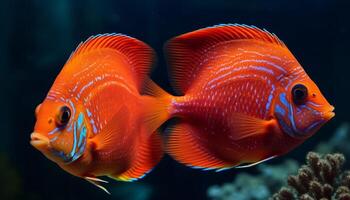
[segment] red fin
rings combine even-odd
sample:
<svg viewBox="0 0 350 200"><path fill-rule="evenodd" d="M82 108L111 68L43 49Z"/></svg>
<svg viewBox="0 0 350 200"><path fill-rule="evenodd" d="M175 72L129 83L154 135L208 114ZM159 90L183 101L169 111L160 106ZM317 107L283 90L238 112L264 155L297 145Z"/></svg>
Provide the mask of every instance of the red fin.
<svg viewBox="0 0 350 200"><path fill-rule="evenodd" d="M127 109L124 105L114 115L109 121L103 129L94 137L90 140L96 144L96 150L103 149L114 148L115 145L119 138L123 136L123 134L128 127L129 119L129 114Z"/></svg>
<svg viewBox="0 0 350 200"><path fill-rule="evenodd" d="M111 49L115 50L124 55L125 55L132 67L135 77L135 82L137 83L139 90L142 86L143 82L149 73L152 66L155 61L155 54L152 48L146 44L134 38L125 35L119 34L102 34L100 35L92 36L82 43L80 43L76 50L72 54L67 62L70 62L80 55L82 55L98 49Z"/></svg>
<svg viewBox="0 0 350 200"><path fill-rule="evenodd" d="M161 139L160 135L157 131L152 134L144 135L149 139L143 140L145 141L140 141L139 146L136 148L135 157L129 169L121 174L110 175L110 177L120 181L133 181L142 178L149 172L158 164L161 159L163 155L163 151Z"/></svg>
<svg viewBox="0 0 350 200"><path fill-rule="evenodd" d="M236 40L259 40L268 43L272 43L280 46L285 47L284 43L275 35L265 30L262 30L253 26L234 24L229 24L225 25L220 25L202 29L181 35L168 41L165 47L168 63L170 67L169 72L170 71L174 88L181 94L185 94L188 89L201 71L201 67L199 64L203 59L202 54L205 54L207 49L220 43Z"/></svg>
<svg viewBox="0 0 350 200"><path fill-rule="evenodd" d="M171 100L174 98L155 83L150 79L146 79L143 90L143 94L147 95L149 96L144 96L144 101L145 105L144 107L145 111L144 120L148 128L148 132L152 133L152 132L160 127L165 121L169 119L170 115L171 104Z"/></svg>
<svg viewBox="0 0 350 200"><path fill-rule="evenodd" d="M186 123L181 123L172 128L167 145L167 151L173 158L181 163L197 168L214 169L222 169L231 167L236 164L226 162L219 159L214 155L200 143L199 139L200 131Z"/></svg>
<svg viewBox="0 0 350 200"><path fill-rule="evenodd" d="M230 123L231 128L235 133L236 134L232 134L232 139L235 140L239 140L250 137L262 134L266 134L268 130L268 125L274 121L270 120L265 120L253 117L243 114L237 113L235 113L231 115L229 125Z"/></svg>

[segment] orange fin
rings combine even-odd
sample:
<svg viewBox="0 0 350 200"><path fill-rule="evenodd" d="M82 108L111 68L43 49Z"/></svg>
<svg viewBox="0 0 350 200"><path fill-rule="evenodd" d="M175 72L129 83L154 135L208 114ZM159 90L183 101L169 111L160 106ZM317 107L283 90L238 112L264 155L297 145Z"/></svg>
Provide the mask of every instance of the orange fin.
<svg viewBox="0 0 350 200"><path fill-rule="evenodd" d="M169 69L171 75L174 88L181 94L185 94L202 69L199 63L203 61L203 54L206 54L207 49L220 43L237 40L257 40L278 45L282 47L285 47L284 43L275 35L265 30L260 29L254 26L250 26L237 24L225 24L202 29L181 35L170 40L166 43L165 48Z"/></svg>
<svg viewBox="0 0 350 200"><path fill-rule="evenodd" d="M266 134L268 130L268 126L275 121L273 120L265 120L253 117L245 114L235 113L234 112L229 119L229 124L231 127L231 131L232 129L235 133L236 134L232 134L232 139L235 140L239 140L255 136L262 134Z"/></svg>
<svg viewBox="0 0 350 200"><path fill-rule="evenodd" d="M99 34L101 35L92 36L84 42L80 43L76 50L73 52L67 62L71 62L77 57L95 50L102 49L112 49L117 51L122 54L127 58L131 65L134 73L134 77L140 91L144 81L149 73L155 61L155 54L152 48L147 45L141 41L131 37L121 34Z"/></svg>
<svg viewBox="0 0 350 200"><path fill-rule="evenodd" d="M226 162L219 159L214 155L201 143L200 138L201 131L195 127L192 126L186 123L181 123L172 128L171 127L170 135L168 139L166 148L168 153L176 160L181 163L190 166L194 168L199 168L207 170L213 169L219 171L233 167L236 164Z"/></svg>
<svg viewBox="0 0 350 200"><path fill-rule="evenodd" d="M146 124L149 133L153 132L161 126L165 121L169 119L170 115L171 104L171 100L174 98L155 83L150 79L147 79L145 82L142 92L144 94L148 96L144 96L144 100L143 102L145 103L144 107L145 111L144 120Z"/></svg>
<svg viewBox="0 0 350 200"><path fill-rule="evenodd" d="M149 78L145 80L145 84L143 86L141 94L142 92L142 94L151 96L156 97L166 97L171 95L169 94L159 86L153 81Z"/></svg>
<svg viewBox="0 0 350 200"><path fill-rule="evenodd" d="M97 135L92 138L92 143L93 141L96 145L96 150L103 149L114 148L115 145L123 135L123 134L128 127L129 119L129 114L127 108L123 105L113 116L103 129Z"/></svg>
<svg viewBox="0 0 350 200"><path fill-rule="evenodd" d="M144 140L140 140L139 146L136 148L135 157L131 164L131 167L126 171L121 174L113 174L108 177L110 177L117 180L131 182L142 178L154 168L158 164L161 159L163 155L163 151L161 138L159 133L157 130L155 133L146 135L145 133L143 136L148 137Z"/></svg>

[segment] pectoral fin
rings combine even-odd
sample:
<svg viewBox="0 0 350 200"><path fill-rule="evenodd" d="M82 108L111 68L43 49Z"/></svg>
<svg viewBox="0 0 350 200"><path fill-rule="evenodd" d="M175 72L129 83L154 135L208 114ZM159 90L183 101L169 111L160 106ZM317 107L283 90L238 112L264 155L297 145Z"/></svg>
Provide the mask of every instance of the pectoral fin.
<svg viewBox="0 0 350 200"><path fill-rule="evenodd" d="M238 113L233 113L229 119L229 125L231 129L234 133L231 138L236 141L250 137L258 136L264 134L268 133L268 128L273 122L274 124L274 120L267 120L261 119L244 114Z"/></svg>
<svg viewBox="0 0 350 200"><path fill-rule="evenodd" d="M118 145L119 138L123 136L121 135L125 133L128 128L129 118L129 113L126 107L122 106L113 116L107 123L100 133L97 134L92 140L96 145L96 150L111 148L113 148L117 143Z"/></svg>
<svg viewBox="0 0 350 200"><path fill-rule="evenodd" d="M125 172L117 174L112 174L108 176L112 178L121 181L131 182L142 178L154 168L158 164L161 159L163 155L163 151L161 138L159 132L155 131L154 133L150 134L143 134L142 138L139 143L135 149L134 155L135 155L134 159L131 161L130 166Z"/></svg>

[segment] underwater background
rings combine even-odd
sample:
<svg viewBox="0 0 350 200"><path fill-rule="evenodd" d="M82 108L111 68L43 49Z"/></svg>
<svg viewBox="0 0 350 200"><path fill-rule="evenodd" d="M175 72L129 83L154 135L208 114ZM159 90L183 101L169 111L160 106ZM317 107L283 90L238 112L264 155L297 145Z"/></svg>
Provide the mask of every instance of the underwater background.
<svg viewBox="0 0 350 200"><path fill-rule="evenodd" d="M350 1L346 0L261 0L178 0L174 1L158 0L106 0L102 1L84 0L55 0L51 1L37 0L0 0L0 103L1 107L0 122L0 199L52 200L99 199L141 200L156 199L231 199L235 200L254 199L267 199L285 183L288 173L295 173L309 151L313 150L319 153L340 152L350 159L349 115L350 111L350 68L349 64L350 52ZM92 35L103 33L123 33L144 41L154 48L158 55L158 62L152 73L153 80L170 92L174 93L170 86L162 50L164 42L174 36L201 28L224 23L237 23L251 25L266 29L276 34L288 47L320 89L331 104L335 106L336 117L324 126L321 130L299 147L286 155L275 159L265 164L246 169L234 169L218 173L196 170L180 165L166 155L157 167L141 181L130 183L124 183L111 180L107 187L113 195L108 195L83 179L72 176L47 159L28 143L35 123L34 108L43 100L57 75L72 52L79 43ZM349 169L349 161L344 168ZM270 181L276 181L272 187Z"/></svg>

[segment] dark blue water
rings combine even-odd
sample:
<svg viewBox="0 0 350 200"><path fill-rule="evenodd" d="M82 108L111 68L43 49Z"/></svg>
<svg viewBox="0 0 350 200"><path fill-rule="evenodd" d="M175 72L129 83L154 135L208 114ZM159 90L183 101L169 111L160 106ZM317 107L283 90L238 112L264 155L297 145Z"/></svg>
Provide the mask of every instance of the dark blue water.
<svg viewBox="0 0 350 200"><path fill-rule="evenodd" d="M285 156L303 161L305 154L321 141L327 140L339 124L349 120L350 106L349 58L350 34L349 9L350 3L346 0L312 0L308 1L276 0L261 1L257 0L238 1L218 0L178 0L174 1L156 0L133 0L79 1L1 0L0 5L0 101L1 105L0 126L1 135L0 144L0 199L25 199L29 200L56 199L207 199L206 189L213 184L222 184L233 180L236 175L243 172L257 173L256 168L241 170L232 170L220 173L204 172L184 167L167 157L147 176L137 183L119 183L112 180L108 187L114 195L109 196L85 181L70 175L62 170L29 145L29 136L35 123L34 110L36 105L42 101L61 68L78 43L92 35L103 33L123 33L139 39L151 45L158 54L158 63L152 74L152 78L164 88L171 92L162 50L163 44L171 37L200 28L225 23L239 23L258 26L275 33L284 41L327 98L336 108L336 117L303 145ZM279 163L284 158L278 158L271 163Z"/></svg>

